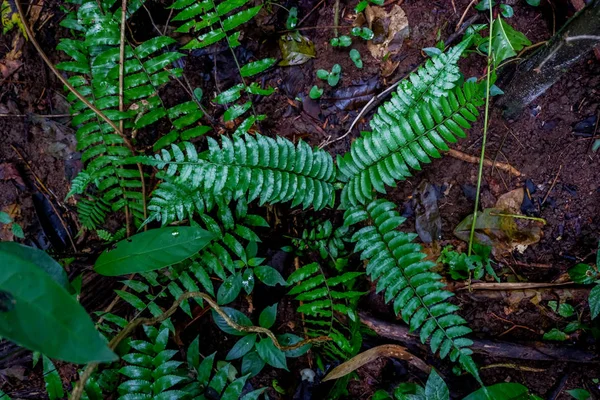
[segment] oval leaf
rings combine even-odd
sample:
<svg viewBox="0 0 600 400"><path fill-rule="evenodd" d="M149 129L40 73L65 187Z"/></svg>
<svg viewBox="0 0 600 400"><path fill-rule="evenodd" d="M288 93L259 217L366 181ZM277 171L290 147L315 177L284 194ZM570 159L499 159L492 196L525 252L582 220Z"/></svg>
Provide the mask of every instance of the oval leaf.
<svg viewBox="0 0 600 400"><path fill-rule="evenodd" d="M182 261L197 253L209 243L216 235L198 227L165 227L137 234L116 244L116 248L104 251L97 260L95 266L95 271L100 274L110 276L122 275L159 269Z"/></svg>
<svg viewBox="0 0 600 400"><path fill-rule="evenodd" d="M279 368L287 370L286 358L284 352L280 350L273 344L272 340L268 338L265 338L256 344L256 347L259 357L268 364L276 368Z"/></svg>
<svg viewBox="0 0 600 400"><path fill-rule="evenodd" d="M35 263L37 251L33 250L31 255L26 247L2 246L0 250L0 291L10 298L10 307L4 307L0 315L0 335L22 346L34 351L38 351L48 357L81 364L92 362L104 362L113 361L118 358L108 347L105 341L95 329L92 321L84 309L64 287L57 283L55 279Z"/></svg>

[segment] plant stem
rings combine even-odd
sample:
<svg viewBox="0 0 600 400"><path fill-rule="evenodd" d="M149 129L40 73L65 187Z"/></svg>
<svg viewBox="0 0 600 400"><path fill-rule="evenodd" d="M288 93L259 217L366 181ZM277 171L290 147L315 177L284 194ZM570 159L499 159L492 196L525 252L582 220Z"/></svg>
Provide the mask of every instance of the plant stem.
<svg viewBox="0 0 600 400"><path fill-rule="evenodd" d="M485 155L485 150L489 120L490 93L491 79L491 69L493 58L492 40L493 30L493 22L494 22L491 5L489 8L489 20L490 18L488 45L488 59L486 85L486 97L485 112L483 134L477 182L476 195L473 217L470 233L468 247L468 257L472 254L474 235L478 212L481 187Z"/></svg>

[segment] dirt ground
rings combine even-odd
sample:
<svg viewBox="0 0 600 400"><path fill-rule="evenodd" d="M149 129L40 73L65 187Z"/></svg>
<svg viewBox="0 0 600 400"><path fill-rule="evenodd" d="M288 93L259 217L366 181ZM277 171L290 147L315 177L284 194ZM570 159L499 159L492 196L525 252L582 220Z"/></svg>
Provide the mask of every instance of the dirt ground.
<svg viewBox="0 0 600 400"><path fill-rule="evenodd" d="M495 269L503 281L553 282L564 278L565 271L579 262L593 263L600 233L600 156L590 152L590 135L582 132L582 125L593 126L600 109L600 62L593 54L570 71L514 121L504 120L499 109L492 109L485 157L512 165L523 174L519 177L485 167L482 206L492 207L500 195L526 185L531 189L534 214L546 220L540 242L495 260ZM89 272L101 243L89 234L74 237L79 228L72 200L64 201L72 179L82 166L75 148L73 129L69 125L68 106L60 83L42 61L31 44L18 39L15 31L0 37L0 61L14 51L18 69L0 82L0 209L11 212L27 234L24 243L50 251L55 257L78 259L68 267L71 277L85 271L82 304L92 311L104 308L112 299L111 289L121 286L115 280L98 279ZM314 146L342 137L366 101L424 61L420 50L450 36L469 0L386 1L386 10L398 3L407 15L411 34L393 60L399 66L385 78L381 76L382 65L370 55L363 41L354 41L366 66L356 69L345 51L330 47L331 29L306 29L301 32L315 42L316 58L301 66L274 68L262 76L264 84L279 88L274 95L257 100L257 112L269 115L259 128L263 133L305 140ZM568 299L585 322L589 322L586 288L503 292L457 292L457 298L476 338L537 345L544 332L566 324L541 305L548 300ZM452 235L456 225L472 212L478 165L446 156L414 174L413 178L388 193L388 198L398 203L408 218L406 229L415 229L413 197L423 181L441 189L438 200L442 224L441 245L465 246ZM599 363L586 364L561 360L531 362L504 358L475 357L480 366L497 365L481 371L485 384L507 381L523 383L544 399L569 399L566 390L589 385L592 378L600 378ZM41 399L45 397L40 365L31 370L31 355L4 341L0 345L0 387L13 398ZM535 43L547 40L574 10L569 2L557 1L545 2L538 8L529 7L524 1L511 1L516 15L508 21ZM350 382L348 398L368 399L376 389L388 389L401 381L424 381L427 377L397 360L379 360L359 370L357 379ZM185 73L192 85L210 93L231 84L235 76L227 65L232 59L226 48L192 53L185 61ZM285 28L286 13L273 3L272 14L265 13L244 34L244 47L238 50L239 58L278 56L277 32ZM53 48L68 33L58 25L63 15L57 1L44 1L41 15L48 18L36 33L40 43L55 64L62 56ZM302 0L281 2L284 7L298 6L300 19L315 9L301 25L305 28L333 25L333 1ZM307 356L290 362L290 372L267 368L250 383L255 387L271 386L274 379L289 393L295 392L300 370L307 367ZM236 339L220 334L214 326L198 321L182 330L179 340L186 344L199 334L206 340L206 353L230 347ZM334 89L328 88L319 102L307 97L311 85L319 83L314 74L318 68L330 69L335 62L343 66L342 82ZM418 349L418 355L442 372L453 394L464 395L477 387L471 378L453 376L451 366ZM261 248L285 274L293 270L292 260L277 250L286 243L279 238L292 227L275 226L268 247ZM478 157L482 138L482 122L478 122L454 148ZM362 302L361 309L381 319L394 322L393 312L373 293ZM371 112L358 123L351 135L324 147L333 154L344 153L361 130L367 130ZM580 332L555 346L597 352L592 334ZM284 330L295 325L292 300L286 297L281 303L276 326ZM482 75L486 63L482 57L474 55L460 62L465 77ZM351 26L354 3L341 0L340 25ZM269 299L254 296L254 310L284 296L285 290L269 292ZM77 378L73 366L58 364L65 387ZM153 144L159 132L145 132L138 141L139 148ZM391 341L371 336L364 342L369 346ZM170 85L164 89L176 103L178 90ZM327 390L327 385L319 385L312 396L316 399ZM234 304L238 309L249 310L248 298ZM145 39L143 26L136 29L137 40ZM269 389L270 398L290 398ZM215 133L222 133L228 127L217 123ZM4 227L1 240L13 239ZM121 304L115 311L127 312ZM65 229L71 232L73 246ZM434 255L440 246L430 249Z"/></svg>

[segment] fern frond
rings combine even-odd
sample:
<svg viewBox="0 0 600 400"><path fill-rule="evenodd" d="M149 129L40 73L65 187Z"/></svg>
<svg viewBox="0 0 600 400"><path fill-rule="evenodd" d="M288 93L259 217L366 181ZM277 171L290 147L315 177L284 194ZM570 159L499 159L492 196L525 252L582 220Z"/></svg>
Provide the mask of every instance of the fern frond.
<svg viewBox="0 0 600 400"><path fill-rule="evenodd" d="M440 150L445 152L449 149L446 142L455 143L457 139L466 137L465 130L471 127L470 122L474 122L479 114L477 107L483 104L483 93L475 82L465 82L462 88L458 86L444 97L440 97L436 102L422 102L408 111L406 117L399 114L385 126L381 125L375 132L366 132L352 143L351 150L342 157L338 156L338 164L340 171L340 180L346 182L341 196L342 206L364 204L373 198L373 189L381 193L386 193L385 186L395 187L396 180L404 180L411 175L410 168L420 170L421 164L431 162L431 158L441 158Z"/></svg>
<svg viewBox="0 0 600 400"><path fill-rule="evenodd" d="M322 150L313 150L307 143L300 141L296 146L291 142L280 137L274 139L257 134L253 136L235 137L232 140L223 135L221 146L214 140L208 137L209 147L208 154L198 155L193 145L188 142L183 143L184 152L177 146L171 145L171 152L164 150L153 158L142 158L141 161L165 170L165 174L170 177L177 176L176 183L186 184L195 189L202 191L203 195L217 195L223 191L231 191L236 199L247 194L249 202L258 199L261 205L267 203L271 204L292 201L292 206L302 205L305 209L311 205L318 210L333 202L333 183L336 175L331 156Z"/></svg>
<svg viewBox="0 0 600 400"><path fill-rule="evenodd" d="M90 196L90 198L82 198L77 203L77 208L79 219L83 227L92 230L101 225L105 222L106 216L111 210L110 206L102 199Z"/></svg>
<svg viewBox="0 0 600 400"><path fill-rule="evenodd" d="M148 205L148 210L150 214L144 224L155 220L160 221L162 226L167 225L176 221L182 221L191 217L196 213L203 213L205 209L205 201L198 190L193 190L185 185L164 181L154 191Z"/></svg>
<svg viewBox="0 0 600 400"><path fill-rule="evenodd" d="M300 238L291 240L293 244L301 253L305 250L318 251L322 259L327 259L329 255L334 259L343 254L345 249L344 238L348 236L349 230L347 226L340 226L334 230L331 221L327 220L316 223L312 229L304 229Z"/></svg>
<svg viewBox="0 0 600 400"><path fill-rule="evenodd" d="M337 318L336 313L347 317L352 321L358 321L358 315L356 311L356 302L365 292L349 290L346 285L353 281L364 273L358 272L348 272L327 279L318 263L312 263L298 269L290 275L287 281L291 285L295 283L295 287L287 294L295 295L295 299L303 303L296 310L306 316L307 332L308 336L319 336L323 335L330 336L337 347L327 346L331 354L344 358L353 351L353 346L344 333L344 329Z"/></svg>
<svg viewBox="0 0 600 400"><path fill-rule="evenodd" d="M476 366L471 357L472 352L469 348L473 342L464 336L471 332L463 318L455 313L460 309L447 301L453 294L442 289L445 285L438 274L429 270L436 264L423 260L426 256L421 250L421 245L412 242L417 235L401 232L397 228L406 220L396 211L394 203L382 199L373 201L365 206L361 205L349 208L344 215L345 225L353 225L363 221L369 224L355 233L352 239L356 244L355 251L361 253L361 259L368 261L366 272L372 281L377 281L376 292L384 292L385 303L393 301L393 307L396 314L401 315L412 331L420 330L420 339L424 344L428 339L433 353L439 352L441 359L449 356L452 361L458 361L463 368L477 378L479 377Z"/></svg>

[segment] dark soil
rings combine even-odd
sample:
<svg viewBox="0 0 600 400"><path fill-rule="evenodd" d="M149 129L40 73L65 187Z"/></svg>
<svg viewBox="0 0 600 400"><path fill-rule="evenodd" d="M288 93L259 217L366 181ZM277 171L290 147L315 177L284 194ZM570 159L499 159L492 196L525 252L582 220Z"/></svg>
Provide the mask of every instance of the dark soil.
<svg viewBox="0 0 600 400"><path fill-rule="evenodd" d="M537 216L546 219L541 242L495 260L495 269L503 281L553 282L564 278L567 269L580 262L593 263L600 233L600 156L589 151L591 139L573 132L574 125L600 113L600 62L592 54L530 106L517 121L505 121L497 108L491 111L485 157L515 166L524 176L517 178L501 171L485 168L481 197L483 207L492 207L500 195L525 185L527 178L533 185L532 199ZM16 210L15 218L27 234L23 242L49 251L58 258L77 257L77 261L68 267L72 277L84 272L82 304L90 311L104 309L113 299L112 289L121 287L115 279L99 278L89 271L101 249L99 240L88 233L75 237L79 229L73 199L64 202L71 180L81 168L68 117L42 117L69 113L61 84L42 61L31 44L18 39L15 31L0 37L0 64L11 49L22 52L15 59L22 64L16 72L0 79L0 168L16 167L22 179L0 179L0 210ZM312 146L342 137L365 102L423 62L422 49L450 36L469 0L431 1L386 2L386 10L399 3L408 16L411 34L392 61L400 63L391 75L381 78L381 65L372 58L363 41L354 40L366 66L359 71L348 57L348 50L330 47L331 29L306 29L301 32L315 43L317 57L302 66L275 68L263 76L262 83L279 89L273 96L256 99L257 111L269 117L259 127L263 133L308 141ZM501 292L458 292L457 300L476 337L533 343L542 339L543 332L567 324L544 306L546 300L569 300L585 322L589 322L586 288L535 291ZM411 204L416 189L425 181L444 189L438 200L442 223L442 244L464 245L453 236L453 230L473 209L478 166L450 157L437 160L396 189L390 191L388 198L398 203L408 217L406 229L414 230L415 219ZM485 384L508 381L523 383L542 398L569 399L566 390L590 385L592 378L600 378L597 366L558 361L546 362L476 358L480 365L503 364L481 371ZM0 388L13 398L45 399L40 363L32 370L30 354L5 341L0 344ZM185 60L185 73L193 87L202 87L208 98L235 82L236 76L230 67L231 55L227 49L214 49L192 54ZM403 381L425 382L426 376L400 361L380 360L360 369L348 387L348 398L367 399L378 389L388 389ZM524 1L511 1L516 15L508 21L535 43L548 39L573 11L567 2L552 1L555 13L546 2L539 8L528 7ZM285 28L286 12L275 6L244 33L243 45L236 53L243 60L279 55L276 32ZM237 338L228 337L207 321L211 318L208 313L190 324L184 315L176 324L179 334L176 343L184 347L199 334L202 339L204 355L217 351L223 357ZM252 314L281 297L276 328L281 332L301 332L302 323L285 291L266 292L257 287L254 298L237 301L235 307ZM290 372L267 368L251 382L254 387L271 387L274 380L288 393L282 395L269 388L271 398L291 399L300 381L300 370L310 367L317 369L312 356L289 361ZM303 220L303 214L283 208L276 210L283 226L276 226L261 250L271 254L275 267L287 275L294 269L292 257L283 257L277 250L286 244L280 236L295 229L284 224ZM45 2L41 13L44 26L35 33L53 62L59 62L61 55L53 50L60 38L69 34L58 25L62 15L57 2ZM451 365L423 352L416 354L441 371L454 395L464 395L477 387L471 378L452 376ZM314 84L325 87L315 76L316 69L330 69L335 62L343 67L342 79L336 88L327 88L320 102L309 99L307 93ZM302 28L333 25L333 0L319 5L303 23ZM455 148L478 157L482 139L482 122L478 122ZM394 314L372 290L360 307L384 320L395 321ZM347 151L360 130L367 130L371 112L359 122L352 134L325 147L334 155ZM482 76L486 60L474 54L460 63L465 77ZM598 351L591 334L579 332L558 345ZM301 19L318 4L317 0L285 1L282 6L298 6ZM351 26L354 3L341 0L340 25ZM66 389L77 377L74 366L57 363ZM219 118L224 110L215 108L213 126L217 135L231 128ZM153 145L159 132L144 132L137 141L140 148ZM180 89L172 83L165 88L165 98L179 101ZM371 336L364 342L368 346L390 342ZM119 304L114 312L130 315L126 305ZM1 230L2 240L13 240L6 228ZM141 41L145 34L143 21L136 34ZM439 243L428 250L435 255L440 249ZM325 394L326 384L314 391ZM160 25L162 16L156 16L155 22ZM71 231L72 246L66 231Z"/></svg>

